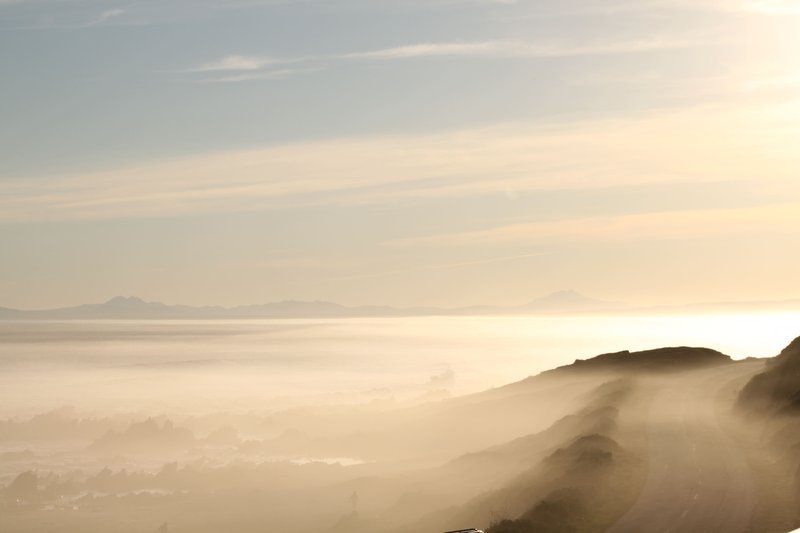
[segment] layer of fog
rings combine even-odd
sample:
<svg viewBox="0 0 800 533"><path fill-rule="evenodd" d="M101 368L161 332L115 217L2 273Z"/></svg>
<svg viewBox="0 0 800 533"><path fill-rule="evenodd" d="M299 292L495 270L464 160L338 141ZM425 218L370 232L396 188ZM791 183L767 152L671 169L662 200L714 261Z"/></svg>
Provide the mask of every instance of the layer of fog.
<svg viewBox="0 0 800 533"><path fill-rule="evenodd" d="M748 529L783 531L797 524L795 471L786 467L786 450L800 440L800 426L758 420L736 408L739 391L764 368L764 361L722 361L709 366L636 371L610 368L559 371L525 379L527 375L613 348L658 345L662 340L612 338L603 317L578 322L547 318L533 338L529 319L475 319L470 328L459 319L435 320L418 331L402 320L356 323L204 323L3 324L3 415L0 422L0 531L32 531L177 532L248 531L391 533L482 527L497 532L555 531L640 530L660 505L667 521L673 509L685 510L683 526L706 531ZM765 343L755 353L762 356L771 346ZM663 465L683 474L668 476Z"/></svg>
<svg viewBox="0 0 800 533"><path fill-rule="evenodd" d="M243 412L311 404L353 403L392 398L405 400L443 394L461 395L500 386L591 354L674 345L709 346L737 358L772 355L781 348L782 339L791 337L800 324L800 314L758 314L750 315L661 316L443 317L368 319L216 321L138 321L0 322L0 417L27 416L64 406L73 406L84 412L98 412L201 413L217 410Z"/></svg>

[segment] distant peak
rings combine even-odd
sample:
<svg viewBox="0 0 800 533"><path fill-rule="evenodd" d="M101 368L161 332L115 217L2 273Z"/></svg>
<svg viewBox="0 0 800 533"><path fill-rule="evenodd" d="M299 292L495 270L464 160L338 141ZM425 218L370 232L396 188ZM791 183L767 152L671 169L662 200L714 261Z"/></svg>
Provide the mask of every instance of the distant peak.
<svg viewBox="0 0 800 533"><path fill-rule="evenodd" d="M123 305L140 304L144 304L148 302L146 302L140 298L133 296L126 297L124 296L115 296L104 303L107 305Z"/></svg>
<svg viewBox="0 0 800 533"><path fill-rule="evenodd" d="M561 290L550 293L547 297L568 297L583 298L587 298L586 296L574 290L570 289Z"/></svg>

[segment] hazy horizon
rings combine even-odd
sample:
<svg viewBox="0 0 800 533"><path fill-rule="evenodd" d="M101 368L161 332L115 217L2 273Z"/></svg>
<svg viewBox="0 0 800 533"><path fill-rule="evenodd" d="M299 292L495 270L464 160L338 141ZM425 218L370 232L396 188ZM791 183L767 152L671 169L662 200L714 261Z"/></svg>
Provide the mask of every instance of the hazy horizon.
<svg viewBox="0 0 800 533"><path fill-rule="evenodd" d="M249 300L223 305L213 302L190 305L180 302L172 302L159 299L148 300L135 295L112 295L97 301L74 301L58 307L16 308L0 305L0 308L24 311L41 311L56 310L87 305L103 305L126 300L132 302L148 304L152 303L193 308L218 307L222 309L233 309L241 307L294 303L331 304L353 309L386 307L397 310L414 309L426 309L446 311L486 307L508 310L523 308L528 304L535 303L547 304L552 297L554 304L559 304L562 296L566 302L571 303L574 297L575 308L552 309L544 308L541 312L575 313L612 311L633 313L638 312L645 313L663 311L701 313L717 313L722 310L713 307L732 306L731 313L735 313L739 307L749 307L751 311L774 312L773 305L797 305L800 310L800 297L788 297L770 300L734 300L678 302L670 304L634 303L617 300L598 299L569 289L562 289L503 304L488 302L472 302L458 307L412 305L405 307L397 307L374 301L357 304L347 304L337 301L330 301L318 299L292 299L256 301ZM712 307L707 311L703 311L703 307ZM598 307L581 307L581 304Z"/></svg>
<svg viewBox="0 0 800 533"><path fill-rule="evenodd" d="M66 305L68 307L89 304L95 304L108 303L120 300L129 300L147 303L162 303L166 305L188 305L181 302L171 302L156 298L152 300L142 298L137 295L112 294L97 301L76 301ZM549 292L545 294L533 295L527 299L521 300L509 305L510 307L556 296L568 295L588 301L613 304L623 302L616 302L601 300L577 292L570 289L563 289ZM316 298L305 300L288 298L281 300L268 300L259 302L245 301L231 304L223 307L228 308L262 304L291 302L332 303L345 306L340 302L330 302ZM359 305L363 306L382 306L387 304L379 302L372 302ZM474 302L468 306L475 306L494 305L489 302ZM197 305L197 307L216 306L221 304L211 302ZM444 307L441 309L450 309Z"/></svg>

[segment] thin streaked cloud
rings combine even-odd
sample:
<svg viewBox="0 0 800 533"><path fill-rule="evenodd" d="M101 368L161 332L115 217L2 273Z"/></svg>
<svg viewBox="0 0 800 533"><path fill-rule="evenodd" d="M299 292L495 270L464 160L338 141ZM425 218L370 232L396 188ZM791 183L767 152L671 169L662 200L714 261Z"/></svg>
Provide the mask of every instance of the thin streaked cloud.
<svg viewBox="0 0 800 533"><path fill-rule="evenodd" d="M110 20L123 16L125 13L125 9L111 9L102 12L93 19L86 24L91 26L102 24Z"/></svg>
<svg viewBox="0 0 800 533"><path fill-rule="evenodd" d="M202 64L189 70L195 72L238 71L250 71L259 70L269 65L275 64L276 60L272 58L237 55L230 55L216 61Z"/></svg>
<svg viewBox="0 0 800 533"><path fill-rule="evenodd" d="M701 45L703 41L696 39L674 40L653 38L579 45L545 44L514 40L493 40L477 42L437 42L421 43L350 53L289 58L247 55L230 55L189 68L187 72L205 74L236 72L253 72L266 70L280 64L313 64L315 69L330 67L340 61L392 61L431 58L502 58L539 59L644 53L656 51L687 48ZM247 81L261 79L275 79L271 76L228 76L220 76L218 81Z"/></svg>
<svg viewBox="0 0 800 533"><path fill-rule="evenodd" d="M295 75L314 71L316 69L305 68L303 69L279 69L263 71L254 71L248 72L227 74L222 76L207 78L203 78L195 81L199 83L236 83L248 81L265 80L276 80L285 79Z"/></svg>
<svg viewBox="0 0 800 533"><path fill-rule="evenodd" d="M32 180L6 180L0 184L0 221L95 219L186 215L202 213L237 212L313 205L380 204L414 198L467 197L541 190L602 188L622 185L733 180L747 181L760 180L759 191L771 183L795 179L800 155L791 149L797 134L797 124L787 121L786 116L800 115L798 108L787 106L767 112L754 109L739 111L708 106L689 110L645 115L637 118L594 121L538 128L514 124L420 135L375 136L304 142L256 149L211 153L100 172Z"/></svg>
<svg viewBox="0 0 800 533"><path fill-rule="evenodd" d="M344 276L332 277L309 281L320 283L326 282L347 281L380 278L390 277L412 273L442 271L516 261L541 257L553 254L553 251L539 251L530 253L493 257L464 261L436 264L431 264L400 269L389 270Z"/></svg>
<svg viewBox="0 0 800 533"><path fill-rule="evenodd" d="M601 43L593 45L574 46L566 45L544 45L523 41L501 40L472 43L427 43L408 45L371 51L348 54L340 57L355 59L373 59L386 60L428 57L487 57L552 58L575 56L582 56L635 53L676 48L684 48L698 45L699 41L650 39L652 40L632 40L613 43Z"/></svg>
<svg viewBox="0 0 800 533"><path fill-rule="evenodd" d="M800 203L794 202L740 208L687 210L572 219L511 224L484 230L388 241L388 245L399 247L483 246L516 244L531 245L596 244L612 242L648 241L678 239L690 239L731 235L765 235L773 233L799 234L800 228Z"/></svg>
<svg viewBox="0 0 800 533"><path fill-rule="evenodd" d="M318 70L320 67L313 66L307 58L281 59L281 58L238 55L230 55L216 61L208 62L186 70L190 74L197 74L190 80L200 83L234 83L261 80L273 80L284 79L295 75Z"/></svg>

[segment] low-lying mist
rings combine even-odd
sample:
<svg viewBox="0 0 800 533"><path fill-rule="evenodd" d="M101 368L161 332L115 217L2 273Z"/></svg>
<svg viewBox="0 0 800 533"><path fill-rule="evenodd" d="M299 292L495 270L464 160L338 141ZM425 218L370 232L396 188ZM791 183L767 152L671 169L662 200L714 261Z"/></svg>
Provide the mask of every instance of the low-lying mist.
<svg viewBox="0 0 800 533"><path fill-rule="evenodd" d="M432 532L473 527L496 533L566 531L747 531L787 531L800 525L800 423L793 403L800 386L795 364L800 360L800 344L787 347L779 358L735 360L714 349L679 348L619 353L627 337L597 336L598 346L618 348L596 358L605 349L580 351L592 338L569 334L581 326L594 333L605 318L595 317L583 321L497 318L459 334L467 319L435 319L417 335L405 319L369 320L365 326L341 321L275 321L267 323L2 323L3 416L0 420L0 532L122 532L332 532L371 533ZM530 325L536 332L558 324L538 345L530 331L511 333L515 327ZM527 342L529 355L552 349L550 358L522 357ZM630 348L656 347L640 338Z"/></svg>

